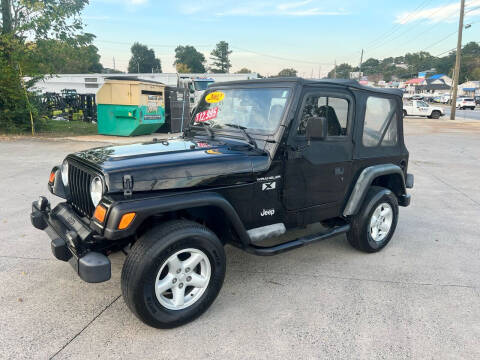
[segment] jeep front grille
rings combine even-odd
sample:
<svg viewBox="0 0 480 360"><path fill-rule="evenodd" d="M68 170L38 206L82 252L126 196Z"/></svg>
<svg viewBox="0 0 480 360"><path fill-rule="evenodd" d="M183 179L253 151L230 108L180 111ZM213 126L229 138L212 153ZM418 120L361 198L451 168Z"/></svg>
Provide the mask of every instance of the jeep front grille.
<svg viewBox="0 0 480 360"><path fill-rule="evenodd" d="M94 175L77 166L76 164L69 161L68 181L70 193L70 197L69 202L77 212L83 216L91 217L94 211L94 207L90 195L90 183L94 176Z"/></svg>

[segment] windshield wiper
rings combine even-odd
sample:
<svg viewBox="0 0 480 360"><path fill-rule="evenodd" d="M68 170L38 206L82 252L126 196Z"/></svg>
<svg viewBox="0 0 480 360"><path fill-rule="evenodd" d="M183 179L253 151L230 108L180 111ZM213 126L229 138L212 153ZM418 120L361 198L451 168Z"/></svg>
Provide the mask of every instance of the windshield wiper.
<svg viewBox="0 0 480 360"><path fill-rule="evenodd" d="M213 131L210 127L210 126L205 125L205 123L200 123L202 124L201 127L207 132L208 136L212 139L214 139L215 136Z"/></svg>
<svg viewBox="0 0 480 360"><path fill-rule="evenodd" d="M258 149L258 146L256 142L252 136L248 134L245 127L239 125L233 124L223 124L226 126L234 128L241 130L241 131L248 143L254 147L256 149Z"/></svg>

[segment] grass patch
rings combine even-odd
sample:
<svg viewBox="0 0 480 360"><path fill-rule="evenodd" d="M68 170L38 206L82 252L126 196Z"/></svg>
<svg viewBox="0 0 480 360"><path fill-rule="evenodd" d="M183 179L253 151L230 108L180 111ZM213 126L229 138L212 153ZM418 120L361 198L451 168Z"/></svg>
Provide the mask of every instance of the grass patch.
<svg viewBox="0 0 480 360"><path fill-rule="evenodd" d="M61 121L47 120L36 133L36 135L43 136L57 137L70 136L94 135L98 134L97 128L97 124L93 123L86 122L80 121Z"/></svg>

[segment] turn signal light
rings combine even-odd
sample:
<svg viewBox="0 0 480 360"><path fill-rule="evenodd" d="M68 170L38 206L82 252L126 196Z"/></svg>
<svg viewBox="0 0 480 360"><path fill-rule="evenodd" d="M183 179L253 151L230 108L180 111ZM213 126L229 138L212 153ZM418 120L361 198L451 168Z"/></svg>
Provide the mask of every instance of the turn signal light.
<svg viewBox="0 0 480 360"><path fill-rule="evenodd" d="M123 215L119 223L118 228L119 230L123 230L129 227L136 215L135 211L131 213L127 213Z"/></svg>
<svg viewBox="0 0 480 360"><path fill-rule="evenodd" d="M101 223L103 223L105 219L107 210L106 209L104 206L100 205L98 205L95 210L93 217L98 221Z"/></svg>
<svg viewBox="0 0 480 360"><path fill-rule="evenodd" d="M55 177L55 173L56 172L52 171L49 177L49 183L52 184L54 183Z"/></svg>

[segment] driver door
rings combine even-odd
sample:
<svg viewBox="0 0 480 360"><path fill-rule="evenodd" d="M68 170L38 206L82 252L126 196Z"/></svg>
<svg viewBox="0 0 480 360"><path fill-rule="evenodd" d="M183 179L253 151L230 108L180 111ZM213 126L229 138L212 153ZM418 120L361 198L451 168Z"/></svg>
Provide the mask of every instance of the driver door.
<svg viewBox="0 0 480 360"><path fill-rule="evenodd" d="M330 91L313 89L304 93L302 103L296 117L289 139L289 149L286 163L284 197L284 205L289 211L317 207L334 207L343 202L346 193L348 189L352 171L352 124L354 104L354 97L347 91L334 90ZM328 126L327 136L321 140L307 140L305 132L307 122L316 117L326 117Z"/></svg>

